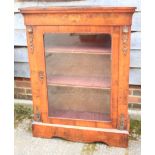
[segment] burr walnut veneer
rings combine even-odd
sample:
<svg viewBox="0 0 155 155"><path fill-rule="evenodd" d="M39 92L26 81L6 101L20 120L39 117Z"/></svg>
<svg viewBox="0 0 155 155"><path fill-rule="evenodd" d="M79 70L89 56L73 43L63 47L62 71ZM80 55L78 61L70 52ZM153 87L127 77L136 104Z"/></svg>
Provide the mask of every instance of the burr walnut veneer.
<svg viewBox="0 0 155 155"><path fill-rule="evenodd" d="M24 17L26 28L29 59L33 102L34 120L32 124L33 130L33 136L46 138L59 137L69 140L83 142L103 142L111 146L128 147L129 124L128 109L128 91L129 69L130 43L130 36L132 17L135 7L82 7L59 7L37 8L24 8L20 10Z"/></svg>

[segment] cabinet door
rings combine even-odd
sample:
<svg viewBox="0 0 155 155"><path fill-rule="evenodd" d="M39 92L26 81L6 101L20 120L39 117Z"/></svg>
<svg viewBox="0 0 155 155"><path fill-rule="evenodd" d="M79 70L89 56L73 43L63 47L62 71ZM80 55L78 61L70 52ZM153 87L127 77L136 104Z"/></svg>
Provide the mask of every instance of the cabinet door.
<svg viewBox="0 0 155 155"><path fill-rule="evenodd" d="M116 53L113 57L112 46L112 42L113 38L111 34L111 30L109 27L108 33L110 34L105 33L108 27L92 27L92 32L87 26L83 26L79 31L79 27L73 26L62 27L60 25L58 30L56 27L50 26L52 27L44 27L36 29L36 33L38 32L42 37L42 42L40 39L40 49L38 49L41 53L41 49L44 49L44 56L43 69L46 74L45 83L42 92L42 102L41 109L42 121L48 123L68 124L73 125L87 126L98 127L103 127L112 128L113 118L113 107L116 107L117 99L113 97L113 87L117 88L116 87L117 83L116 83L118 70L114 69L119 65L114 61ZM116 72L113 75L113 69Z"/></svg>

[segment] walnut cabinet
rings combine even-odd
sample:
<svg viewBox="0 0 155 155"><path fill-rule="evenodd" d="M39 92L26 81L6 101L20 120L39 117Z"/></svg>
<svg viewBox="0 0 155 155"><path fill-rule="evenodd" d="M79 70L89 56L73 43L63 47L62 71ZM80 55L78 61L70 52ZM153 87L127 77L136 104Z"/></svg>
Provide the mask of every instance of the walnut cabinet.
<svg viewBox="0 0 155 155"><path fill-rule="evenodd" d="M33 131L33 136L46 138L59 137L72 141L87 142L103 142L111 146L128 147L129 126L128 107L128 92L129 70L130 42L130 37L132 17L135 7L86 7L69 7L25 8L19 9L23 15L26 27L28 49L33 100L33 104L34 120L32 124Z"/></svg>

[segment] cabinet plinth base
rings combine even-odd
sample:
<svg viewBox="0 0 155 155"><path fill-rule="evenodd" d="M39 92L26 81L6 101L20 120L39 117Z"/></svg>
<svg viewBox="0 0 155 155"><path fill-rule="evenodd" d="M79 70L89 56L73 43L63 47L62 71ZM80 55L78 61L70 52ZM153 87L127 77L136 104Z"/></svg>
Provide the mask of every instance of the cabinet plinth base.
<svg viewBox="0 0 155 155"><path fill-rule="evenodd" d="M123 147L128 147L128 138L129 132L126 130L110 129L96 128L88 127L76 126L68 125L52 124L37 122L33 122L32 124L33 136L36 137L48 138L57 137L63 138L67 140L79 142L102 142L110 146Z"/></svg>

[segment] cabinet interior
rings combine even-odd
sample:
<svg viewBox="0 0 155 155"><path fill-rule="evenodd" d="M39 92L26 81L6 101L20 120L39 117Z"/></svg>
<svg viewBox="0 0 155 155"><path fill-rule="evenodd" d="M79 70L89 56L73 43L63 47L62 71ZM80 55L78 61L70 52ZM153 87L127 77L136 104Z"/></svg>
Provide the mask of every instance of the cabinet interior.
<svg viewBox="0 0 155 155"><path fill-rule="evenodd" d="M111 61L112 57L111 52L111 36L107 34L103 34L73 33L65 33L61 34L57 33L45 33L44 36L45 56L46 66L47 81L48 107L48 117L55 117L77 119L104 121L110 121L110 113L111 91Z"/></svg>

